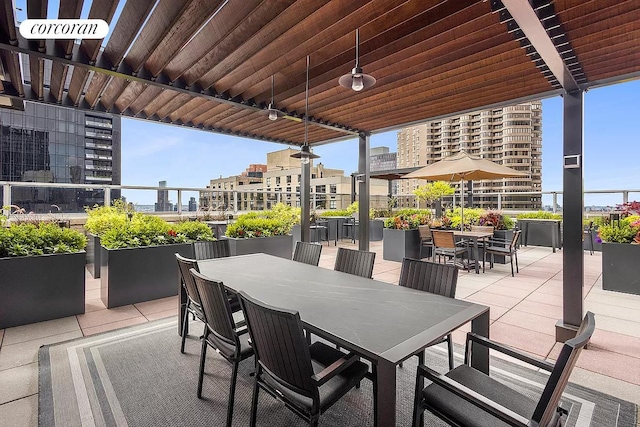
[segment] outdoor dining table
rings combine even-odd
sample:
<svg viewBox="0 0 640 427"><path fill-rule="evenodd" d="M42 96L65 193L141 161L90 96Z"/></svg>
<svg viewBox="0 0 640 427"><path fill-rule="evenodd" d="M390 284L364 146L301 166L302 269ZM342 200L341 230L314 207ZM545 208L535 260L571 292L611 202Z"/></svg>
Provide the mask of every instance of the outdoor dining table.
<svg viewBox="0 0 640 427"><path fill-rule="evenodd" d="M486 232L464 231L458 230L454 232L454 236L473 241L473 249L475 261L475 270L476 274L479 274L479 251L478 240L485 240L493 236L493 232Z"/></svg>
<svg viewBox="0 0 640 427"><path fill-rule="evenodd" d="M375 426L396 426L396 372L398 364L423 350L432 343L470 321L472 332L489 337L489 308L484 306L310 265L264 254L247 255L197 261L201 273L215 280L222 281L230 292L243 291L266 304L298 311L305 327L308 331L355 353L371 362L378 386L374 388L377 398ZM488 348L481 347L474 350L473 366L483 372L489 373Z"/></svg>

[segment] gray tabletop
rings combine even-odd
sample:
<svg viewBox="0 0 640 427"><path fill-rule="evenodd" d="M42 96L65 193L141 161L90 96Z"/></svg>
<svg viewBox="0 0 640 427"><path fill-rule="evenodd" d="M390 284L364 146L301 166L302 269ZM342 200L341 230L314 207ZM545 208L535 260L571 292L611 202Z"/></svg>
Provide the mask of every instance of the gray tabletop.
<svg viewBox="0 0 640 427"><path fill-rule="evenodd" d="M198 261L200 272L213 279L223 281L226 287L233 291L242 291L270 305L297 310L306 327L314 333L355 351L372 360L382 360L395 364L418 352L432 342L488 311L488 307L423 292L292 261L264 254L252 254L241 256Z"/></svg>

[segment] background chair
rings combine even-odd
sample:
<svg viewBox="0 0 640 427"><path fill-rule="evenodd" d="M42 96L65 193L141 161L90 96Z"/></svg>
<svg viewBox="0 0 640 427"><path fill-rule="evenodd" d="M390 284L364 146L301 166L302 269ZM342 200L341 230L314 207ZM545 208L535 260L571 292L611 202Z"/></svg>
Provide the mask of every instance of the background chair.
<svg viewBox="0 0 640 427"><path fill-rule="evenodd" d="M515 349L508 347L472 333L467 334L467 348L464 365L459 366L445 375L440 374L421 364L417 371L413 427L424 424L423 410L427 409L435 415L452 425L471 425L479 427L514 426L560 426L559 419L565 412L558 404L573 368L581 351L589 341L595 329L595 319L593 313L587 312L575 338L566 341L555 364L534 358ZM478 344L518 359L550 373L549 378L537 402L471 367L472 351ZM423 378L427 379L433 383L422 390Z"/></svg>
<svg viewBox="0 0 640 427"><path fill-rule="evenodd" d="M316 219L310 225L310 229L312 234L315 238L315 242L320 243L326 240L329 246L329 243L328 220L324 220Z"/></svg>
<svg viewBox="0 0 640 427"><path fill-rule="evenodd" d="M321 255L322 249L322 245L313 243L297 241L292 260L316 266L318 266Z"/></svg>
<svg viewBox="0 0 640 427"><path fill-rule="evenodd" d="M584 226L583 231L583 240L587 239L590 252L590 255L593 255L594 251L593 237L594 235L594 229L593 220L588 223L589 224Z"/></svg>
<svg viewBox="0 0 640 427"><path fill-rule="evenodd" d="M234 396L239 362L253 356L253 350L248 341L247 330L239 331L233 319L230 305L223 284L212 280L202 275L194 269L190 269L190 273L193 277L202 302L202 309L205 319L206 328L202 343L197 393L198 398L202 398L202 389L207 347L211 346L224 358L233 365L231 378L227 412L226 427L231 427L232 421Z"/></svg>
<svg viewBox="0 0 640 427"><path fill-rule="evenodd" d="M434 259L437 254L439 260L441 255L442 256L453 259L454 265L458 256L460 256L461 263L460 265L464 267L464 255L468 253L468 248L466 242L462 242L456 243L453 232L447 231L432 230L434 250Z"/></svg>
<svg viewBox="0 0 640 427"><path fill-rule="evenodd" d="M455 298L455 294L458 276L458 269L453 265L446 265L406 258L403 258L399 282L400 286L406 287L451 298ZM449 334L439 341L432 344L434 345L446 342L448 347L449 367L450 371L454 369L454 359L452 335ZM423 351L419 355L419 360L423 362Z"/></svg>
<svg viewBox="0 0 640 427"><path fill-rule="evenodd" d="M209 241L197 241L193 243L194 254L195 260L201 260L225 257L230 257L230 252L229 241L226 239L219 239L221 240Z"/></svg>
<svg viewBox="0 0 640 427"><path fill-rule="evenodd" d="M434 256L434 252L433 239L431 232L430 226L426 225L419 225L418 229L420 237L420 251L419 255L420 259L425 258L429 259ZM426 257L423 256L423 249L428 249L428 256Z"/></svg>
<svg viewBox="0 0 640 427"><path fill-rule="evenodd" d="M318 341L309 346L304 335L302 323L298 312L270 307L240 292L240 299L256 356L256 371L252 402L250 426L256 426L258 396L261 388L271 395L284 401L286 406L312 426L317 426L320 414L324 412L364 378L368 371L368 366L358 360L357 355L344 353Z"/></svg>
<svg viewBox="0 0 640 427"><path fill-rule="evenodd" d="M354 244L356 240L355 229L358 224L358 221L354 215L352 217L345 219L342 225L342 238L347 237L351 239Z"/></svg>
<svg viewBox="0 0 640 427"><path fill-rule="evenodd" d="M366 251L362 251L338 247L334 270L368 278L372 278L373 269L375 260L375 253Z"/></svg>
<svg viewBox="0 0 640 427"><path fill-rule="evenodd" d="M190 313L195 318L196 318L204 323L206 323L201 306L201 301L194 281L189 271L191 269L198 269L197 262L194 260L183 257L177 253L175 255L178 263L180 276L180 281L187 295L187 299L184 316L181 320L183 323L181 347L180 349L181 353L184 353L185 342L188 334L188 317Z"/></svg>
<svg viewBox="0 0 640 427"><path fill-rule="evenodd" d="M515 257L516 272L519 272L517 253L517 245L521 232L520 230L515 230L513 236L513 238L509 241L502 239L494 238L489 241L489 245L484 249L485 259L487 254L491 254L490 268L493 268L494 262L494 255L500 255L509 256L510 260L512 277L514 277L514 272L513 263Z"/></svg>

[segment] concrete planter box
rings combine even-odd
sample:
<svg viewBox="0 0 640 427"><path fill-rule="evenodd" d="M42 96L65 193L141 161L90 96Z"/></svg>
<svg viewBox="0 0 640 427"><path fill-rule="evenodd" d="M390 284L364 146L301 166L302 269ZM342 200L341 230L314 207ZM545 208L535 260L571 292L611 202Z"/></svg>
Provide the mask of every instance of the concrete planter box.
<svg viewBox="0 0 640 427"><path fill-rule="evenodd" d="M85 313L85 251L76 253L66 254L51 254L39 256L0 258L0 325L0 329L70 316Z"/></svg>
<svg viewBox="0 0 640 427"><path fill-rule="evenodd" d="M193 248L192 243L178 244L120 249L107 249L101 246L101 298L106 307L109 308L178 295L178 267L174 254L178 253L183 256L193 259Z"/></svg>
<svg viewBox="0 0 640 427"><path fill-rule="evenodd" d="M383 228L383 259L388 260L401 262L403 258L409 258L420 259L420 236L417 229L406 230L402 230Z"/></svg>
<svg viewBox="0 0 640 427"><path fill-rule="evenodd" d="M602 285L604 290L628 293L640 295L640 262L640 245L619 243L602 243Z"/></svg>
<svg viewBox="0 0 640 427"><path fill-rule="evenodd" d="M383 240L384 220L376 219L372 219L374 220L369 220L369 241L379 241ZM356 226L356 240L358 239L359 233L359 226Z"/></svg>
<svg viewBox="0 0 640 427"><path fill-rule="evenodd" d="M230 252L232 256L256 253L264 253L288 259L292 259L293 249L293 235L285 235L283 236L277 236L253 238L234 238L224 237L229 240Z"/></svg>
<svg viewBox="0 0 640 427"><path fill-rule="evenodd" d="M556 233L556 241L555 248L562 248L562 238L561 221L553 220L521 219L519 218L517 222L519 229L523 231L521 238L521 244L525 246L529 245L547 247L553 247L553 233ZM528 232L524 230L528 227Z"/></svg>
<svg viewBox="0 0 640 427"><path fill-rule="evenodd" d="M100 237L92 233L88 233L87 236L86 261L86 268L95 279L100 278L101 263L100 258L101 250Z"/></svg>

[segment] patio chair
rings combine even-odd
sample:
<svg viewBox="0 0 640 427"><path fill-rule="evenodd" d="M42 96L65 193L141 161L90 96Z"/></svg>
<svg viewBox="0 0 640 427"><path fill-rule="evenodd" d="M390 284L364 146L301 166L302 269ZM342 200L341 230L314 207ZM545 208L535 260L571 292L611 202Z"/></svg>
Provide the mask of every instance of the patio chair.
<svg viewBox="0 0 640 427"><path fill-rule="evenodd" d="M248 341L247 328L241 329L234 323L231 309L224 286L221 282L214 281L202 275L193 268L190 272L194 279L201 298L202 308L206 323L205 333L202 342L197 392L198 398L202 398L202 390L207 347L210 346L225 359L233 365L232 370L227 412L226 426L231 427L232 423L234 397L239 363L253 355L254 351Z"/></svg>
<svg viewBox="0 0 640 427"><path fill-rule="evenodd" d="M201 305L201 301L193 278L189 272L190 269L198 269L196 260L186 258L176 253L175 256L178 262L180 277L180 281L187 295L187 299L184 316L181 320L183 323L183 331L180 352L184 353L185 342L188 332L188 318L189 314L206 324Z"/></svg>
<svg viewBox="0 0 640 427"><path fill-rule="evenodd" d="M458 276L458 269L453 265L447 265L406 258L403 258L399 282L399 286L406 287L451 298L455 298L455 294ZM454 369L454 364L453 343L451 334L447 334L443 339L432 344L434 345L446 342L448 347L449 367L450 371ZM422 362L423 351L418 356Z"/></svg>
<svg viewBox="0 0 640 427"><path fill-rule="evenodd" d="M362 251L338 247L334 270L339 271L354 275L368 278L372 278L373 269L376 255L374 252Z"/></svg>
<svg viewBox="0 0 640 427"><path fill-rule="evenodd" d="M328 220L316 220L310 224L310 229L315 237L315 242L320 243L325 240L329 246L329 243Z"/></svg>
<svg viewBox="0 0 640 427"><path fill-rule="evenodd" d="M456 264L457 257L460 256L460 265L464 268L464 255L468 253L467 243L463 241L459 242L456 242L453 232L447 231L432 230L434 250L434 261L437 254L439 261L441 256L452 259L453 264Z"/></svg>
<svg viewBox="0 0 640 427"><path fill-rule="evenodd" d="M346 237L350 238L354 244L356 240L355 229L358 224L358 221L354 215L352 217L345 219L342 225L342 239Z"/></svg>
<svg viewBox="0 0 640 427"><path fill-rule="evenodd" d="M420 237L420 250L419 255L420 259L424 258L421 251L425 248L429 249L429 254L426 258L429 259L434 256L434 252L433 239L429 225L420 225L418 229Z"/></svg>
<svg viewBox="0 0 640 427"><path fill-rule="evenodd" d="M318 266L322 250L322 245L319 244L297 241L292 260L316 266Z"/></svg>
<svg viewBox="0 0 640 427"><path fill-rule="evenodd" d="M219 239L221 240L209 241L198 241L193 243L194 254L195 260L201 260L225 257L230 257L230 252L229 241L226 239Z"/></svg>
<svg viewBox="0 0 640 427"><path fill-rule="evenodd" d="M514 277L514 273L513 262L515 257L516 272L519 272L517 253L518 248L517 243L520 237L521 230L515 230L513 236L513 237L510 241L502 239L494 238L489 241L489 245L484 249L485 261L487 253L491 255L490 268L493 268L494 262L494 255L500 255L509 256L510 260L512 277Z"/></svg>
<svg viewBox="0 0 640 427"><path fill-rule="evenodd" d="M303 326L298 312L268 306L240 291L240 298L256 357L256 371L251 410L250 426L256 425L259 390L262 389L275 398L284 401L286 407L308 422L310 426L317 426L320 415L360 382L368 374L368 366L359 360L356 354L346 354L318 341L309 346L303 332Z"/></svg>
<svg viewBox="0 0 640 427"><path fill-rule="evenodd" d="M515 349L498 343L472 333L467 334L465 364L458 366L444 376L421 364L418 367L416 381L413 427L424 424L424 409L428 410L451 425L483 427L516 426L560 426L566 411L558 405L573 368L581 351L589 341L595 329L595 319L593 313L587 312L576 336L565 342L555 364L532 357ZM549 378L537 402L470 366L473 351L478 346L486 347L518 359L540 369L550 372ZM421 384L425 378L433 383L423 389Z"/></svg>
<svg viewBox="0 0 640 427"><path fill-rule="evenodd" d="M590 221L588 225L584 226L583 231L583 240L586 239L588 240L588 244L590 252L590 255L593 255L594 251L594 246L593 242L594 230L593 221Z"/></svg>

